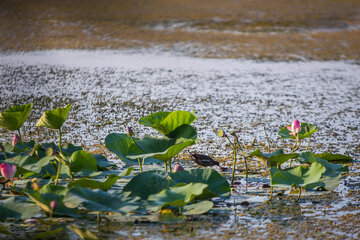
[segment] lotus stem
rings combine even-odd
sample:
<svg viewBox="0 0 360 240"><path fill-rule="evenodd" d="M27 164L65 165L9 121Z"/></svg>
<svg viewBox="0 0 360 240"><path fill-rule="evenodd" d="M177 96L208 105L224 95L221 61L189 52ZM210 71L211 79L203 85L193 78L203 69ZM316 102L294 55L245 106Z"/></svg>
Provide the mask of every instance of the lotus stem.
<svg viewBox="0 0 360 240"><path fill-rule="evenodd" d="M296 135L296 140L294 144L291 149L291 154L295 153L293 152L295 151L300 147L296 145L298 144L298 138ZM289 167L291 168L292 164L292 162L293 158L292 160L291 158Z"/></svg>
<svg viewBox="0 0 360 240"><path fill-rule="evenodd" d="M268 145L268 152L270 153L271 152L270 141L267 134L265 126L263 127L265 135Z"/></svg>
<svg viewBox="0 0 360 240"><path fill-rule="evenodd" d="M234 159L233 164L232 175L231 180L231 184L233 184L234 180L235 173L236 161L237 160L236 157L236 148L235 146L231 141L227 135L226 137L231 145L232 145L233 151L233 157Z"/></svg>
<svg viewBox="0 0 360 240"><path fill-rule="evenodd" d="M97 223L99 226L101 218L101 213L99 210L97 213Z"/></svg>
<svg viewBox="0 0 360 240"><path fill-rule="evenodd" d="M183 207L179 206L179 214L183 213L182 212L182 208Z"/></svg>
<svg viewBox="0 0 360 240"><path fill-rule="evenodd" d="M21 135L20 128L16 131L18 131L18 134L21 141L22 141L22 136Z"/></svg>
<svg viewBox="0 0 360 240"><path fill-rule="evenodd" d="M168 161L169 169L170 173L172 173L172 171L171 160Z"/></svg>
<svg viewBox="0 0 360 240"><path fill-rule="evenodd" d="M61 129L59 129L59 144L58 142L60 153L63 154L63 151L61 147L61 140L62 134L61 133Z"/></svg>
<svg viewBox="0 0 360 240"><path fill-rule="evenodd" d="M309 141L306 148L305 152L307 152L309 146L311 141L311 135L309 133Z"/></svg>
<svg viewBox="0 0 360 240"><path fill-rule="evenodd" d="M141 162L139 157L138 160L138 162L141 174L143 171Z"/></svg>
<svg viewBox="0 0 360 240"><path fill-rule="evenodd" d="M269 169L270 179L270 186L271 184L270 191L270 197L269 201L272 201L273 190L272 177L271 172Z"/></svg>
<svg viewBox="0 0 360 240"><path fill-rule="evenodd" d="M5 150L1 151L3 152L5 159L6 160L8 160Z"/></svg>
<svg viewBox="0 0 360 240"><path fill-rule="evenodd" d="M166 173L168 170L167 162L165 161L164 160L165 168Z"/></svg>
<svg viewBox="0 0 360 240"><path fill-rule="evenodd" d="M58 160L58 165L57 172L55 180L54 185L57 185L60 173L61 167L61 162L62 161ZM61 146L61 130L59 127L59 141L58 146L59 144L59 150L62 155L63 153Z"/></svg>
<svg viewBox="0 0 360 240"><path fill-rule="evenodd" d="M298 202L300 200L301 194L301 187L298 187L299 190L298 197L295 202Z"/></svg>
<svg viewBox="0 0 360 240"><path fill-rule="evenodd" d="M246 181L248 178L248 170L247 161L247 157L245 156L243 156L244 158L246 173ZM243 149L240 144L239 140L236 136L236 141L238 142L236 142L240 150L243 151Z"/></svg>

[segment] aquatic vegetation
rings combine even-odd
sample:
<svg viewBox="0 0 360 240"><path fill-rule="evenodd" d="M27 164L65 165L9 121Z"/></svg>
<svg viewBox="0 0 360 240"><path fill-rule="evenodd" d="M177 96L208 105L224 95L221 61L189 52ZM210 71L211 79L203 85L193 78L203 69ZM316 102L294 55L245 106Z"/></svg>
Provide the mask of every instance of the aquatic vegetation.
<svg viewBox="0 0 360 240"><path fill-rule="evenodd" d="M16 105L11 107L0 113L0 128L3 128L12 131L17 131L19 135L19 136L21 140L21 134L20 129L23 125L27 119L33 107L32 103L28 104L22 105Z"/></svg>
<svg viewBox="0 0 360 240"><path fill-rule="evenodd" d="M19 135L15 135L12 143L0 143L0 154L2 183L12 182L10 190L0 202L0 219L16 218L14 219L42 218L51 217L47 224L52 225L52 219L62 216L74 218L97 215L97 223L109 213L124 216L139 215L144 217L156 215L159 222L180 222L185 220L186 216L204 214L213 208L214 204L211 200L217 197L219 202L230 197L231 190L228 178L213 169L185 169L180 164L176 165L173 172L171 166L172 159L184 149L198 142L198 136L194 127L190 125L197 117L193 113L182 111L154 113L139 120L140 124L153 128L161 133L161 137L145 136L138 139L131 127L126 127L126 133L111 133L105 137L106 148L117 155L127 165L139 164L140 172L133 175L133 166L119 172L115 165L109 162L105 156L92 154L70 143L63 144L61 138L61 129L69 113L72 104L45 112L35 126L59 130L59 143L36 143L32 141L24 142L20 137L20 129L34 105L30 104L19 108L14 114L7 110L3 112L1 126L11 131L17 130ZM336 163L353 161L349 156L338 154L308 152L312 134L319 130L313 125L294 120L291 126L282 127L278 134L284 139L290 139L296 143L288 150L278 149L271 152L270 141L266 135L268 141L267 154L260 148L250 153L245 153L249 149L240 142L237 132L233 131L228 135L221 129L217 135L228 140L233 150L233 167L230 181L233 185L238 151L245 160L246 180L249 176L247 160L254 158L261 162L269 171L271 187L270 198L271 200L274 187L297 188L299 201L302 190L313 191L331 191L337 187L343 173L348 171L347 166ZM53 230L49 226L48 233L40 233L36 237L50 237L62 231L61 227ZM95 236L90 232L72 225L71 229L81 236ZM143 171L142 164L153 164L155 170ZM14 126L6 125L11 117L20 118ZM306 148L301 146L301 139L309 138ZM165 171L156 169L158 163L164 163ZM297 161L301 165L291 168L291 160ZM118 188L120 181L123 187ZM300 152L304 148L305 152Z"/></svg>

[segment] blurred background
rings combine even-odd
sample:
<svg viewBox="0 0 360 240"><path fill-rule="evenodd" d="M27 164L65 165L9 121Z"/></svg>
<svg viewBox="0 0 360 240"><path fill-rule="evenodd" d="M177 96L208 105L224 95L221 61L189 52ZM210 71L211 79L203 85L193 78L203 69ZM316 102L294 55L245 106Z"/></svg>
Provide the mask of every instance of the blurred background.
<svg viewBox="0 0 360 240"><path fill-rule="evenodd" d="M193 0L103 0L99 1L81 0L63 0L59 1L43 0L0 0L0 48L2 52L39 50L48 49L119 49L169 52L198 57L237 58L279 60L358 60L360 55L360 0Z"/></svg>

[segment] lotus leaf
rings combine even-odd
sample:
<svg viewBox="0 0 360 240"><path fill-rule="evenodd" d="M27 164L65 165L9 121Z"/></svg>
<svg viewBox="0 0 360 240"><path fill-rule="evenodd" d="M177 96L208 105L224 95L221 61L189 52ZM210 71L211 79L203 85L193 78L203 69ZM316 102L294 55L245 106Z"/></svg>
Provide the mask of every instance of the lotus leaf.
<svg viewBox="0 0 360 240"><path fill-rule="evenodd" d="M162 112L157 112L141 118L139 121L140 124L151 127L163 134L165 137L177 128L185 124L189 125L198 117L194 114L186 111L184 111L164 112L166 111Z"/></svg>
<svg viewBox="0 0 360 240"><path fill-rule="evenodd" d="M249 156L253 156L257 158L261 163L268 167L278 166L277 165L279 164L280 165L292 158L297 158L299 154L294 153L292 154L285 154L282 149L277 150L271 153L262 153L259 149L249 154Z"/></svg>
<svg viewBox="0 0 360 240"><path fill-rule="evenodd" d="M93 190L76 186L70 190L65 199L66 205L74 207L82 206L87 209L93 211L99 211L118 212L122 214L126 214L135 210L139 207L138 198L130 197L130 193L124 192L121 193L117 192L111 193L103 191L99 189Z"/></svg>
<svg viewBox="0 0 360 240"><path fill-rule="evenodd" d="M11 107L0 113L0 128L2 128L13 131L18 130L20 129L28 117L29 114L33 107L33 103L29 103L31 104L20 105L16 105Z"/></svg>
<svg viewBox="0 0 360 240"><path fill-rule="evenodd" d="M38 214L40 209L39 208L36 204L26 202L23 198L17 197L10 197L4 200L0 200L0 219L12 218L19 219L27 219L33 217Z"/></svg>
<svg viewBox="0 0 360 240"><path fill-rule="evenodd" d="M303 139L308 137L317 131L318 131L317 127L314 125L307 123L301 123L301 129L299 133L298 132L299 138L299 139ZM296 137L297 136L290 135L290 131L288 130L286 126L282 127L278 133L279 134L281 138L291 138L295 139ZM309 132L306 132L305 127L308 126L310 130Z"/></svg>
<svg viewBox="0 0 360 240"><path fill-rule="evenodd" d="M81 228L76 226L72 224L68 227L77 234L81 239L92 240L97 240L98 238L91 232L85 228Z"/></svg>
<svg viewBox="0 0 360 240"><path fill-rule="evenodd" d="M97 161L95 157L91 154L83 150L81 150L74 152L71 156L70 160L71 166L71 171L74 172L78 172L82 171L87 170L95 172L98 171L97 165Z"/></svg>
<svg viewBox="0 0 360 240"><path fill-rule="evenodd" d="M209 211L213 206L214 205L213 202L209 201L202 201L197 203L183 206L182 214L185 215L197 215L205 213Z"/></svg>
<svg viewBox="0 0 360 240"><path fill-rule="evenodd" d="M57 129L59 130L61 128L67 117L69 112L72 105L70 104L62 108L58 108L53 110L45 111L44 113L38 121L36 125L36 127L46 127L52 129Z"/></svg>
<svg viewBox="0 0 360 240"><path fill-rule="evenodd" d="M108 176L108 177L105 181L101 182L98 182L98 181L86 178L82 178L74 181L68 184L68 187L73 188L71 187L77 186L84 187L82 188L96 189L100 189L104 191L108 191L116 182L120 177L116 175L112 174Z"/></svg>
<svg viewBox="0 0 360 240"><path fill-rule="evenodd" d="M170 187L170 182L169 173L162 171L156 170L152 170L154 171L149 171L141 173L131 179L124 187L124 191L126 191L131 192L131 196L137 196L141 198L142 200L146 200L147 199L149 195L158 193L162 190Z"/></svg>
<svg viewBox="0 0 360 240"><path fill-rule="evenodd" d="M199 183L203 183L209 185L204 191L202 195L197 197L196 199L209 199L213 197L224 197L226 198L230 196L230 190L231 192L230 186L226 178L214 170L209 168L210 169L194 169L187 171L182 171L169 174L171 178L176 184L181 183L192 183L190 182Z"/></svg>
<svg viewBox="0 0 360 240"><path fill-rule="evenodd" d="M313 154L316 158L320 158L331 162L349 162L354 160L349 156L347 155L337 154L333 154L325 152L324 153L318 154Z"/></svg>
<svg viewBox="0 0 360 240"><path fill-rule="evenodd" d="M32 238L32 240L43 239L50 239L55 237L55 235L60 234L58 233L63 232L64 229L62 228L57 228L57 229L50 231L43 232L36 235Z"/></svg>
<svg viewBox="0 0 360 240"><path fill-rule="evenodd" d="M290 187L295 184L296 186L301 187L313 186L315 183L318 186L325 185L318 181L326 170L326 168L321 164L315 161L310 167L300 166L292 169L280 170L273 166L270 170L270 174L272 175L271 180L271 185L277 185Z"/></svg>
<svg viewBox="0 0 360 240"><path fill-rule="evenodd" d="M182 184L169 188L171 189L165 189L160 192L156 194L150 195L147 200L151 206L150 208L152 211L156 211L160 210L164 206L176 206L180 208L184 206L188 203L192 201L195 197L200 195L204 192L202 191L209 185L201 183L190 183L186 185Z"/></svg>

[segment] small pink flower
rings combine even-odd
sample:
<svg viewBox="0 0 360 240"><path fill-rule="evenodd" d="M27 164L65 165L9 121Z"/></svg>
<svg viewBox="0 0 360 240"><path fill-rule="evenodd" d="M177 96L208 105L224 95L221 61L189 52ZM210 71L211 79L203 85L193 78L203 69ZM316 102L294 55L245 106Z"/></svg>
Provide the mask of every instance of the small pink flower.
<svg viewBox="0 0 360 240"><path fill-rule="evenodd" d="M50 203L50 207L52 210L53 211L56 207L57 206L57 202L55 201L51 201Z"/></svg>
<svg viewBox="0 0 360 240"><path fill-rule="evenodd" d="M1 174L4 178L9 179L13 178L17 170L15 165L13 165L6 163L2 163L0 167Z"/></svg>
<svg viewBox="0 0 360 240"><path fill-rule="evenodd" d="M21 140L18 134L14 134L14 137L12 142L12 146L14 146Z"/></svg>
<svg viewBox="0 0 360 240"><path fill-rule="evenodd" d="M184 169L180 164L176 164L174 168L174 172L177 172L184 171Z"/></svg>
<svg viewBox="0 0 360 240"><path fill-rule="evenodd" d="M287 128L290 132L289 134L293 136L294 136L298 133L299 133L301 129L301 125L300 121L299 121L296 119L292 122L291 126L287 126Z"/></svg>

